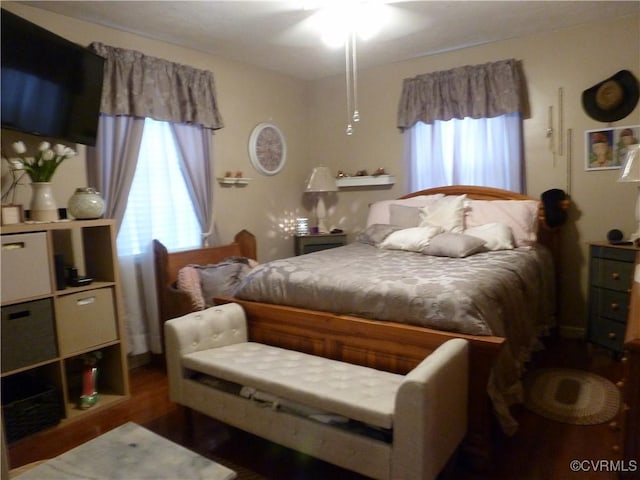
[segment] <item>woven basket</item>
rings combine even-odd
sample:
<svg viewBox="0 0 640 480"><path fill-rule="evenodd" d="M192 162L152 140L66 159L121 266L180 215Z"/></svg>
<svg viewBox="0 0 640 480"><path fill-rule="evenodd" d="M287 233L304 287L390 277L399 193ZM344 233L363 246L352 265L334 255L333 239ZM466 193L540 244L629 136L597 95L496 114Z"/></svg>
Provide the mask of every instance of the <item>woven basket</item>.
<svg viewBox="0 0 640 480"><path fill-rule="evenodd" d="M3 379L2 386L2 406L6 432L7 442L12 443L26 436L37 432L47 427L58 424L63 417L64 413L63 407L59 392L52 386L41 383L31 378L17 375Z"/></svg>

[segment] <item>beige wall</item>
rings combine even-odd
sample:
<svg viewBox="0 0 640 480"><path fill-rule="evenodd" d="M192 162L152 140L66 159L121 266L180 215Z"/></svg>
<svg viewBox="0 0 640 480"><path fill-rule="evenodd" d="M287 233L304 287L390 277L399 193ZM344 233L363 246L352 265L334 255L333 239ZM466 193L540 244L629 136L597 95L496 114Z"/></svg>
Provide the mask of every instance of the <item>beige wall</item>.
<svg viewBox="0 0 640 480"><path fill-rule="evenodd" d="M591 25L484 45L365 70L359 73L359 105L362 118L352 138L345 135L345 102L344 77L338 76L306 82L221 58L56 15L23 5L3 2L3 7L85 46L93 40L146 53L214 72L225 128L215 134L214 172L218 177L228 170L241 170L253 180L244 188L215 186L215 215L221 238L226 242L242 227L257 234L260 261L292 255L292 239L282 231L280 224L300 215L312 216L310 200L303 197L302 188L305 178L313 166L326 165L333 171L384 168L396 176L396 184L390 188L342 191L331 196L329 224L346 230L352 236L364 226L368 204L376 200L396 197L406 193L406 177L403 165L403 137L394 126L402 79L423 73L514 57L522 61L528 86L531 116L524 121L527 193L536 197L549 188L571 189L571 223L564 228L562 274L563 308L561 322L566 332L581 331L586 316L587 240L602 240L610 228L619 228L628 234L635 229L633 210L636 194L635 186L616 183L617 171L585 172L584 167L584 130L609 126L590 119L583 111L580 102L581 92L625 67L640 78L640 16L636 15ZM283 130L288 144L288 161L282 172L275 176L262 176L251 167L247 151L247 141L253 126L271 120ZM573 131L570 163L566 141L564 155L552 155L546 134L549 105L557 112L559 87L564 91L564 127ZM57 200L64 205L75 187L86 183L82 161L69 160L55 179ZM636 108L630 116L611 126L640 125L640 108ZM25 187L21 202L28 202L29 192ZM3 149L9 135L3 130ZM568 176L568 161L571 168L570 182Z"/></svg>

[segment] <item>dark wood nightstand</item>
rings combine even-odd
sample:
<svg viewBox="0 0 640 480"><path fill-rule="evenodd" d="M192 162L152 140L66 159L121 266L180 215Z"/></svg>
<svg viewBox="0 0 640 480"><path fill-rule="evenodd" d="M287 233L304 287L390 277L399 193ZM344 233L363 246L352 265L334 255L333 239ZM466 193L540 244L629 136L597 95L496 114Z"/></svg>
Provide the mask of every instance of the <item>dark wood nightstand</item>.
<svg viewBox="0 0 640 480"><path fill-rule="evenodd" d="M298 235L294 235L294 247L295 255L300 255L328 249L346 245L347 241L345 233L339 233L333 234L329 233L327 234L320 234Z"/></svg>
<svg viewBox="0 0 640 480"><path fill-rule="evenodd" d="M623 353L625 331L628 315L630 296L633 278L634 265L636 253L639 249L633 246L612 245L605 242L591 242L590 247L589 295L588 332L588 341L603 346L618 354Z"/></svg>

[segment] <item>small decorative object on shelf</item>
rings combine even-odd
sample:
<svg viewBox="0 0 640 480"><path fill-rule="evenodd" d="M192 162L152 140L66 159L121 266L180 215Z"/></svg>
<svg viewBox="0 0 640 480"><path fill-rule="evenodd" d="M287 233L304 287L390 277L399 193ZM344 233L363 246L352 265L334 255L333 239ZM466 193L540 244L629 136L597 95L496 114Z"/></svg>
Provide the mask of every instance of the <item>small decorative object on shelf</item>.
<svg viewBox="0 0 640 480"><path fill-rule="evenodd" d="M82 356L84 363L82 382L82 393L80 399L80 408L85 410L95 405L98 401L97 380L98 372L97 363L102 357L102 351L95 351Z"/></svg>
<svg viewBox="0 0 640 480"><path fill-rule="evenodd" d="M219 177L217 178L218 182L222 185L247 185L251 179L252 178L242 177L226 176L224 177ZM237 172L240 173L241 175L241 172Z"/></svg>
<svg viewBox="0 0 640 480"><path fill-rule="evenodd" d="M33 192L30 207L30 219L36 221L53 221L58 220L58 211L51 188L51 180L59 165L66 159L77 155L74 150L61 144L57 144L52 148L49 142L42 142L35 156L31 157L26 156L27 149L23 141L19 141L12 144L14 151L18 154L18 158L9 159L12 169L17 170L23 170L31 179Z"/></svg>
<svg viewBox="0 0 640 480"><path fill-rule="evenodd" d="M76 189L74 194L70 198L68 204L68 211L75 219L95 219L99 218L103 215L105 208L104 201L100 195L95 189L88 187L82 187Z"/></svg>
<svg viewBox="0 0 640 480"><path fill-rule="evenodd" d="M8 204L3 204L1 207L1 224L4 225L18 224L23 222L23 209L22 205Z"/></svg>

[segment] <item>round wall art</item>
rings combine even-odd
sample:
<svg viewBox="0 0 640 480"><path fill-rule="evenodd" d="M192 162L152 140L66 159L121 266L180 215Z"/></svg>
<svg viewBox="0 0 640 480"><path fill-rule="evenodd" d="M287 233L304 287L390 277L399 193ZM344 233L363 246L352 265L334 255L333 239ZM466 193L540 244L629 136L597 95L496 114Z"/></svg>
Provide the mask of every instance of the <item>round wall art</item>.
<svg viewBox="0 0 640 480"><path fill-rule="evenodd" d="M249 143L249 154L252 165L261 173L267 175L274 175L280 172L285 165L287 149L285 139L283 134L278 127L269 123L259 123L253 130L250 136Z"/></svg>

